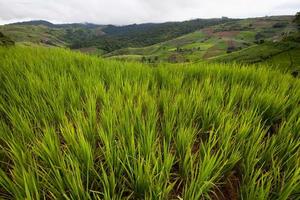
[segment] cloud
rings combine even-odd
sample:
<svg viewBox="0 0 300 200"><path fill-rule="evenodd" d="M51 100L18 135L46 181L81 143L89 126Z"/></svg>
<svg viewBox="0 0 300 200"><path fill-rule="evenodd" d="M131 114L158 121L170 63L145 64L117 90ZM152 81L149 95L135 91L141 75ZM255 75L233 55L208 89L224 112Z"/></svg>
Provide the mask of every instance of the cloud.
<svg viewBox="0 0 300 200"><path fill-rule="evenodd" d="M31 0L0 0L0 23L6 23L14 21L19 21L37 19L42 19L57 23L76 22L91 22L101 24L124 24L150 22L175 21L186 20L194 18L208 18L225 16L232 17L248 17L270 15L295 14L300 8L300 3L296 0L208 0L119 0Z"/></svg>

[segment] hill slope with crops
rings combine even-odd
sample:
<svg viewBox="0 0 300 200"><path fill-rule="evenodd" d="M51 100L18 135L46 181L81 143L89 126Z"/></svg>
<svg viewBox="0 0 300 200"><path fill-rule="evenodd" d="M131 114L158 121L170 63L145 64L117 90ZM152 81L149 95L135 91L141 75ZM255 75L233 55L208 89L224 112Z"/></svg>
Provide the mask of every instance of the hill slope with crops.
<svg viewBox="0 0 300 200"><path fill-rule="evenodd" d="M193 199L283 199L298 199L300 188L300 81L288 74L273 70L266 65L249 67L238 64L194 64L160 65L153 67L141 63L121 62L102 59L58 48L30 47L17 45L13 47L0 47L0 198L9 199Z"/></svg>
<svg viewBox="0 0 300 200"><path fill-rule="evenodd" d="M105 56L124 60L134 60L153 63L162 62L169 62L174 63L207 61L219 56L228 57L232 57L231 54L234 53L238 54L242 50L254 47L263 48L264 54L273 55L273 49L280 45L284 46L287 44L282 44L282 40L287 37L296 33L297 31L297 25L293 22L294 16L274 16L272 17L253 18L237 20L203 28L191 33L166 41L150 46L139 48L125 48L114 51L104 55ZM252 62L258 61L260 55L253 55L251 61ZM291 43L299 49L299 42L292 41ZM281 48L276 50L281 53L287 50ZM244 61L243 57L239 57L239 61ZM269 44L267 49L265 43ZM295 66L300 65L299 61Z"/></svg>

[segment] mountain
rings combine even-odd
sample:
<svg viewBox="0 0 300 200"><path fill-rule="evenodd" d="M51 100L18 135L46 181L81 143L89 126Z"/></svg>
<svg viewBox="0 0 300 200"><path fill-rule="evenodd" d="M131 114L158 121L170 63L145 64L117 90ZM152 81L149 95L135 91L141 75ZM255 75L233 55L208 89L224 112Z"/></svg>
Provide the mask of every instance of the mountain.
<svg viewBox="0 0 300 200"><path fill-rule="evenodd" d="M231 21L235 21L235 19L222 18L220 19L198 19L181 22L152 23L142 24L135 24L124 26L119 26L109 25L102 27L101 31L104 33L101 35L94 34L93 31L79 30L74 30L65 35L67 40L71 45L69 47L76 49L80 48L84 48L93 46L106 52L110 52L119 49L129 47L142 47L154 44L175 38L182 35L189 33L202 28L214 25L220 24Z"/></svg>
<svg viewBox="0 0 300 200"><path fill-rule="evenodd" d="M94 47L105 52L110 52L121 48L130 47L141 47L154 44L175 38L182 35L192 32L199 29L214 25L220 24L231 21L235 21L236 19L221 18L219 19L198 19L180 22L153 23L141 24L135 24L123 26L105 25L99 25L87 23L83 24L73 23L75 24L54 24L42 20L16 23L3 26L0 27L0 30L19 42L26 42L43 43L49 45L50 44L69 47L74 49Z"/></svg>
<svg viewBox="0 0 300 200"><path fill-rule="evenodd" d="M90 29L100 27L103 25L99 25L91 23L78 23L60 24L54 24L50 22L43 20L31 20L33 21L28 21L22 22L12 23L8 25L21 25L29 26L27 25L38 26L45 26L49 28L72 28L70 27L77 28L86 28Z"/></svg>
<svg viewBox="0 0 300 200"><path fill-rule="evenodd" d="M56 25L44 20L33 20L31 21L20 22L12 23L9 25L29 25L38 26L42 25L50 28L54 28Z"/></svg>
<svg viewBox="0 0 300 200"><path fill-rule="evenodd" d="M274 17L253 18L237 20L203 28L191 33L166 41L156 44L140 48L134 48L130 47L117 50L104 55L106 57L129 60L134 60L146 62L173 62L171 63L182 62L223 61L226 62L236 60L247 63L263 62L278 54L293 50L293 59L297 60L292 64L295 66L300 64L297 53L299 48L299 42L290 40L286 42L286 38L290 37L297 33L297 26L293 21L295 16L272 16ZM285 57L285 63L290 57Z"/></svg>

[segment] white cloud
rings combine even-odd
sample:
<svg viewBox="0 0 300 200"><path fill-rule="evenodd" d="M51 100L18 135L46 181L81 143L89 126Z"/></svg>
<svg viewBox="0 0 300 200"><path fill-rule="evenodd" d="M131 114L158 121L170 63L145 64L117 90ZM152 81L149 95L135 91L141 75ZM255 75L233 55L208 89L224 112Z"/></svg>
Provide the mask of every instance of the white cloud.
<svg viewBox="0 0 300 200"><path fill-rule="evenodd" d="M0 23L8 23L14 21L21 21L33 19L41 19L48 20L52 22L90 22L102 24L124 24L150 22L174 21L185 20L195 18L208 18L225 16L232 17L248 17L270 15L295 14L300 8L300 3L296 0L208 0L119 0L31 0L0 0Z"/></svg>

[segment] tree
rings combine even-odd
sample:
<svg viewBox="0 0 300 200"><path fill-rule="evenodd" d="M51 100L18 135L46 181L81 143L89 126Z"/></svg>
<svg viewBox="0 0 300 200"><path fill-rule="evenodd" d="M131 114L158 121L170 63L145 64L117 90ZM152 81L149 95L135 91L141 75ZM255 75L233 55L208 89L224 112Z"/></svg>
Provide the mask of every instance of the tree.
<svg viewBox="0 0 300 200"><path fill-rule="evenodd" d="M294 23L298 24L297 25L298 30L300 30L300 12L296 12L298 13L296 14L294 19Z"/></svg>
<svg viewBox="0 0 300 200"><path fill-rule="evenodd" d="M262 33L258 32L255 36L255 40L257 41L263 39L264 37L264 35Z"/></svg>
<svg viewBox="0 0 300 200"><path fill-rule="evenodd" d="M15 44L15 42L7 36L5 35L1 32L0 33L0 46L11 46Z"/></svg>

